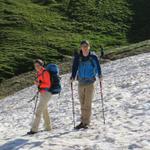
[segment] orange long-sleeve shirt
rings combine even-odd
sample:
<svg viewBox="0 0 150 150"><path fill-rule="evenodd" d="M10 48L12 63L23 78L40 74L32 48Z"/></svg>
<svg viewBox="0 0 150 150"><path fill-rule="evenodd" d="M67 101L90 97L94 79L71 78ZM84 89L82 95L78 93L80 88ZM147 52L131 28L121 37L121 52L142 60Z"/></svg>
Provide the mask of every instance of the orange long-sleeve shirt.
<svg viewBox="0 0 150 150"><path fill-rule="evenodd" d="M47 90L43 90L45 89L49 89L51 87L50 74L48 71L46 71L44 67L37 73L38 80L40 84L39 87L39 89L43 89L39 91L42 92Z"/></svg>

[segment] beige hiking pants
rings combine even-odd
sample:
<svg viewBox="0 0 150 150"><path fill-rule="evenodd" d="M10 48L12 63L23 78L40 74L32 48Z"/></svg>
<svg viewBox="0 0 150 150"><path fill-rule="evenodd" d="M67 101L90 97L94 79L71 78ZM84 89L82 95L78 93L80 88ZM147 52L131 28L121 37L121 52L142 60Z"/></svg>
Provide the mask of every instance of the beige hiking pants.
<svg viewBox="0 0 150 150"><path fill-rule="evenodd" d="M35 115L35 118L33 122L31 130L35 132L39 131L38 130L39 125L40 123L41 117L43 114L43 117L45 125L45 129L48 131L52 130L51 129L51 122L49 117L48 108L48 103L52 95L50 92L43 92L45 93L40 93L40 100L37 107Z"/></svg>
<svg viewBox="0 0 150 150"><path fill-rule="evenodd" d="M90 124L91 114L92 105L92 101L94 94L94 83L87 85L80 85L79 83L78 89L80 102L81 108L81 122L84 124L88 125Z"/></svg>

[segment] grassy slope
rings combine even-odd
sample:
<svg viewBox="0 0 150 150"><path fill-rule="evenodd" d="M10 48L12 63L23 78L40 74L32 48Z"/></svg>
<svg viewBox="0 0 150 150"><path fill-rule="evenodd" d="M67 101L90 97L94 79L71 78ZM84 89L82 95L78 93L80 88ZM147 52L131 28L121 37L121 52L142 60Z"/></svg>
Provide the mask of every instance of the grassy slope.
<svg viewBox="0 0 150 150"><path fill-rule="evenodd" d="M55 61L59 60L60 61L63 57L59 54L58 49L54 48L58 46L57 41L63 42L63 37L59 36L60 32L58 34L57 27L55 30L55 25L59 24L61 28L61 20L64 18L53 12L45 13L46 9L45 6L40 6L36 4L33 4L29 1L24 2L17 0L14 2L4 3L3 10L3 14L4 18L2 18L1 27L2 25L1 32L2 39L1 44L1 51L0 55L1 59L0 73L5 75L9 77L10 76L18 74L27 71L33 68L29 67L33 59L39 57L46 59L49 61ZM65 38L65 32L62 31ZM68 24L64 20L64 24ZM47 48L50 46L52 48ZM53 25L53 28L50 26ZM53 43L53 45L50 44ZM57 37L56 35L57 32Z"/></svg>
<svg viewBox="0 0 150 150"><path fill-rule="evenodd" d="M3 81L0 85L0 99L4 97L14 93L20 90L33 84L33 83L35 76L35 72L27 72L29 73L22 74L13 78L9 79L4 82ZM139 54L146 52L150 52L150 40L148 40L135 44L131 44L133 45L118 48L111 50L106 50L104 58L103 63L108 61L122 58L134 55ZM67 62L62 64L61 74L63 74L69 72L70 72L71 68L71 60L73 60L69 58L66 60ZM106 58L106 61L105 60Z"/></svg>
<svg viewBox="0 0 150 150"><path fill-rule="evenodd" d="M0 81L6 78L9 78L22 73L27 72L32 70L32 63L33 59L37 58L42 58L48 62L59 62L64 61L64 55L71 55L74 49L78 49L79 43L82 39L89 39L93 43L92 48L97 50L102 43L104 46L123 45L127 43L126 34L127 29L129 28L128 23L128 18L131 14L127 4L126 0L114 0L113 3L109 0L104 1L100 6L94 7L94 1L92 1L93 9L88 11L89 7L85 8L87 12L82 12L82 15L77 14L76 20L71 17L69 12L68 12L66 4L62 3L63 2L44 5L34 3L30 0L1 0L0 3L0 76ZM74 6L74 2L69 8L73 15L75 14L74 7L78 8L78 4ZM82 7L80 5L78 10L82 11ZM82 16L88 19L83 20Z"/></svg>
<svg viewBox="0 0 150 150"><path fill-rule="evenodd" d="M129 46L118 48L113 47L119 47L123 45L128 45L128 39L130 42L137 41L144 39L149 39L149 5L148 0L143 1L139 0L127 1L129 0L105 0L101 1L93 0L87 2L86 0L70 0L71 3L67 0L62 1L58 0L53 0L53 2L46 5L42 5L38 3L33 3L32 0L1 0L0 3L0 82L5 79L13 77L0 84L0 97L4 97L32 84L33 78L34 76L32 72L26 73L24 72L32 71L33 69L32 61L36 58L41 58L49 62L53 62L57 63L62 62L68 62L68 64L64 63L63 72L70 71L70 68L68 55L72 55L73 51L78 49L79 43L82 39L89 39L92 44L92 49L98 50L100 45L104 45L106 52L105 58L113 60L124 57L145 52L149 52L149 41L147 41ZM18 76L21 72L26 74Z"/></svg>
<svg viewBox="0 0 150 150"><path fill-rule="evenodd" d="M146 41L141 42L129 45L130 46L126 46L115 48L116 49L106 50L106 52L104 58L105 59L115 60L118 59L126 57L135 55L144 53L149 52L150 52L150 40L146 40Z"/></svg>

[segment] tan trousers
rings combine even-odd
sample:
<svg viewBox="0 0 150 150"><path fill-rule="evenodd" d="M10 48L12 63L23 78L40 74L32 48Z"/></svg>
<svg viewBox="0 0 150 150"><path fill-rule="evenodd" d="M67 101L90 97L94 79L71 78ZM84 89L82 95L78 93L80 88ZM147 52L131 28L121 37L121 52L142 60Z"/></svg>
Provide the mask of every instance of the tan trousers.
<svg viewBox="0 0 150 150"><path fill-rule="evenodd" d="M87 85L80 85L79 83L78 89L80 102L81 108L81 122L84 124L88 125L90 124L91 114L92 105L92 101L94 94L94 83Z"/></svg>
<svg viewBox="0 0 150 150"><path fill-rule="evenodd" d="M38 130L39 125L40 123L41 117L43 114L43 117L45 125L45 129L48 131L52 130L51 129L51 122L49 117L48 108L48 103L52 95L50 92L46 92L44 93L40 93L40 100L36 110L35 117L34 121L33 122L31 130L35 132L39 131Z"/></svg>

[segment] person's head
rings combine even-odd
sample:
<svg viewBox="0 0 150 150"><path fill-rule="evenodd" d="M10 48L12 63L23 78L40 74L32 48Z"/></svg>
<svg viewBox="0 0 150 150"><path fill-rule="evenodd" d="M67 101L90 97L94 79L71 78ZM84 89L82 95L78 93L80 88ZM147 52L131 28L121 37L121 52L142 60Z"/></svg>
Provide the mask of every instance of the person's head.
<svg viewBox="0 0 150 150"><path fill-rule="evenodd" d="M34 66L36 70L36 71L40 71L44 65L44 62L40 59L36 59L34 62Z"/></svg>
<svg viewBox="0 0 150 150"><path fill-rule="evenodd" d="M103 47L101 44L100 46L101 50Z"/></svg>
<svg viewBox="0 0 150 150"><path fill-rule="evenodd" d="M86 40L82 40L84 41L81 41L80 45L83 55L85 53L89 53L90 48L90 44L89 41Z"/></svg>

